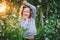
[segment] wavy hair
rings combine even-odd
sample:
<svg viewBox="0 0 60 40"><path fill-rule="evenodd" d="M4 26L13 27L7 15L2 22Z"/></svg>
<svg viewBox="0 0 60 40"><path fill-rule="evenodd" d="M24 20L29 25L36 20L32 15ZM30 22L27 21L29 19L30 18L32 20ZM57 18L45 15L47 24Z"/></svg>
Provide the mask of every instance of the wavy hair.
<svg viewBox="0 0 60 40"><path fill-rule="evenodd" d="M21 5L19 13L19 15L22 19L23 17L23 12L24 8L30 8L30 14L29 18L33 17L32 16L32 8L31 10L30 6L25 5Z"/></svg>

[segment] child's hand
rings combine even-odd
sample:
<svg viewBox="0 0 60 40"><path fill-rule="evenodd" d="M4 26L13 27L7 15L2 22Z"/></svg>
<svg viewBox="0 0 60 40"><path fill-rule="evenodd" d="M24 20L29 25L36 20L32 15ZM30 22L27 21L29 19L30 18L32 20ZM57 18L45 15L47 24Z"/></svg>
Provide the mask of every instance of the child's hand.
<svg viewBox="0 0 60 40"><path fill-rule="evenodd" d="M26 5L27 5L27 1L25 0L23 0L23 4Z"/></svg>

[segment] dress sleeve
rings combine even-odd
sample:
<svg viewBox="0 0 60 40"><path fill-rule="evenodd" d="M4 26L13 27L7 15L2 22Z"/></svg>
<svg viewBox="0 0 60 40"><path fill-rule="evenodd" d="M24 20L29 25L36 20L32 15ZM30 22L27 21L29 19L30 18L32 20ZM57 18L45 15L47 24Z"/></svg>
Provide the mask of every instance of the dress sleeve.
<svg viewBox="0 0 60 40"><path fill-rule="evenodd" d="M35 18L36 16L36 7L28 3L27 4L28 7L29 5L32 10L33 15L32 18Z"/></svg>

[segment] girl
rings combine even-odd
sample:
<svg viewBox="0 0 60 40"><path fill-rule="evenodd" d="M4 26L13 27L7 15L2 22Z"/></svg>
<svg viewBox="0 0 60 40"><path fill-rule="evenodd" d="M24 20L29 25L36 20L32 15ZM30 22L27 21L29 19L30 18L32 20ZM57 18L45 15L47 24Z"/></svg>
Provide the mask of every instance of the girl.
<svg viewBox="0 0 60 40"><path fill-rule="evenodd" d="M20 22L21 28L24 28L25 32L24 33L24 38L31 40L34 40L34 36L36 35L36 30L35 21L36 11L36 7L30 4L26 1L23 1L23 4L20 9L20 14L19 12L20 16L20 19L21 17Z"/></svg>

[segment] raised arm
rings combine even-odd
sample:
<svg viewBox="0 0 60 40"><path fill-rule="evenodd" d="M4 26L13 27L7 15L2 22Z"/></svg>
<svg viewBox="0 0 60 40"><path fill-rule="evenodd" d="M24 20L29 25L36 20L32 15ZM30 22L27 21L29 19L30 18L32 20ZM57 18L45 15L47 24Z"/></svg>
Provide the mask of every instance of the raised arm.
<svg viewBox="0 0 60 40"><path fill-rule="evenodd" d="M35 18L36 16L36 7L30 4L26 1L24 1L23 4L27 5L28 7L29 5L32 10L33 15L32 18Z"/></svg>
<svg viewBox="0 0 60 40"><path fill-rule="evenodd" d="M33 16L31 17L35 18L36 16L36 7L28 3L27 4L28 7L29 5L32 10Z"/></svg>

